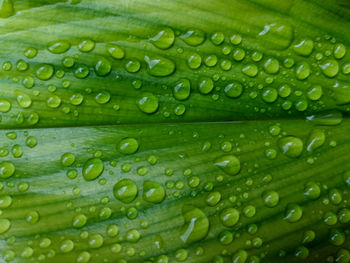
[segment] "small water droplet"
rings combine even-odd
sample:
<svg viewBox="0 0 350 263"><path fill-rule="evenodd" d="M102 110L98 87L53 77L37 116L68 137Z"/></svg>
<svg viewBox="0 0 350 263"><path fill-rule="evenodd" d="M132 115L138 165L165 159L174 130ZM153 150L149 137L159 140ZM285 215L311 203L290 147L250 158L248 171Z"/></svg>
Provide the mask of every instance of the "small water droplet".
<svg viewBox="0 0 350 263"><path fill-rule="evenodd" d="M312 130L309 136L307 143L307 151L311 152L317 149L322 146L325 142L325 134L323 130L317 129L313 129L315 130Z"/></svg>
<svg viewBox="0 0 350 263"><path fill-rule="evenodd" d="M145 55L144 59L147 64L147 70L150 75L158 77L163 77L168 76L174 72L175 70L175 63L171 60L163 57L157 56L151 56Z"/></svg>
<svg viewBox="0 0 350 263"><path fill-rule="evenodd" d="M302 154L303 148L303 144L302 140L297 137L293 136L287 136L282 138L281 138L278 143L280 149L282 153L291 158L297 158Z"/></svg>
<svg viewBox="0 0 350 263"><path fill-rule="evenodd" d="M68 41L64 40L60 40L52 42L49 43L47 48L48 50L49 51L54 54L60 54L65 52L69 50L70 48L70 43Z"/></svg>
<svg viewBox="0 0 350 263"><path fill-rule="evenodd" d="M337 61L332 59L328 59L326 60L320 64L320 67L324 75L330 78L332 78L336 76L338 74L339 70L339 65Z"/></svg>
<svg viewBox="0 0 350 263"><path fill-rule="evenodd" d="M136 103L139 109L143 112L147 114L151 114L156 112L157 111L159 106L159 102L157 97L151 93L147 92L146 92L137 98Z"/></svg>
<svg viewBox="0 0 350 263"><path fill-rule="evenodd" d="M148 202L155 203L159 203L163 201L165 197L165 192L164 187L160 184L156 182L152 181L145 181L143 184L143 199Z"/></svg>
<svg viewBox="0 0 350 263"><path fill-rule="evenodd" d="M288 204L285 210L285 215L284 219L289 222L292 223L299 221L302 217L303 213L302 209L299 205L295 204Z"/></svg>
<svg viewBox="0 0 350 263"><path fill-rule="evenodd" d="M108 44L107 43L106 48L108 52L114 59L119 59L117 60L124 58L125 54L124 50L122 48L115 44Z"/></svg>
<svg viewBox="0 0 350 263"><path fill-rule="evenodd" d="M41 80L48 80L53 76L54 72L54 67L52 65L46 64L42 64L37 66L35 72L36 70L36 76Z"/></svg>
<svg viewBox="0 0 350 263"><path fill-rule="evenodd" d="M2 161L4 162L0 162L0 178L2 179L6 179L12 176L15 172L15 167L12 162L6 161Z"/></svg>
<svg viewBox="0 0 350 263"><path fill-rule="evenodd" d="M302 56L309 56L312 52L314 48L314 43L312 39L306 38L308 39L303 39L298 42L293 46L293 50L298 54Z"/></svg>
<svg viewBox="0 0 350 263"><path fill-rule="evenodd" d="M203 31L196 29L188 29L184 34L180 35L180 39L181 39L187 44L191 46L197 46L201 44L205 41L205 34Z"/></svg>

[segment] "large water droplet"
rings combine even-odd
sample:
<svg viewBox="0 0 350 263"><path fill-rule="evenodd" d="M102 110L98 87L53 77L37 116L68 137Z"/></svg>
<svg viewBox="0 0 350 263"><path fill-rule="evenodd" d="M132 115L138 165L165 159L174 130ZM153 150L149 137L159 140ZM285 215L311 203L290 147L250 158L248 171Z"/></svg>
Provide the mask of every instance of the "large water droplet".
<svg viewBox="0 0 350 263"><path fill-rule="evenodd" d="M182 209L182 213L184 220L184 225L180 231L180 237L181 239L185 244L189 244L204 239L207 235L209 228L209 221L207 217L203 211L198 208L189 205L185 205Z"/></svg>
<svg viewBox="0 0 350 263"><path fill-rule="evenodd" d="M141 96L137 98L136 103L139 109L143 112L149 114L151 114L157 111L159 106L158 98L154 95L152 93L146 92L141 95Z"/></svg>
<svg viewBox="0 0 350 263"><path fill-rule="evenodd" d="M91 159L90 159L84 164L82 172L85 179L85 180L90 181L95 179L101 175L104 169L104 165L100 158L93 158Z"/></svg>
<svg viewBox="0 0 350 263"><path fill-rule="evenodd" d="M147 69L149 74L154 76L161 77L167 76L171 74L175 71L175 66L174 62L166 58L158 56L153 56L151 57L147 55L144 58L145 62L147 63L148 67Z"/></svg>
<svg viewBox="0 0 350 263"><path fill-rule="evenodd" d="M51 65L47 64L43 64L36 67L36 76L41 80L48 80L53 76L54 72L54 67Z"/></svg>
<svg viewBox="0 0 350 263"><path fill-rule="evenodd" d="M343 116L341 112L339 111L325 111L327 112L323 112L316 115L312 115L307 117L307 120L314 124L319 125L325 125L329 126L338 125L342 122L343 118Z"/></svg>
<svg viewBox="0 0 350 263"><path fill-rule="evenodd" d="M24 108L28 108L32 105L32 101L30 97L25 93L18 90L15 90L15 94L17 97L16 96L17 101L20 106L20 107Z"/></svg>
<svg viewBox="0 0 350 263"><path fill-rule="evenodd" d="M323 130L318 129L314 129L310 134L307 143L307 151L309 151L311 152L320 147L325 143L325 134Z"/></svg>
<svg viewBox="0 0 350 263"><path fill-rule="evenodd" d="M156 182L152 181L145 181L143 184L143 199L148 202L155 203L159 203L163 201L165 197L165 192L164 187L160 184Z"/></svg>
<svg viewBox="0 0 350 263"><path fill-rule="evenodd" d="M123 179L114 185L113 192L115 197L119 200L124 203L130 203L136 198L138 191L136 184L131 180L129 179Z"/></svg>
<svg viewBox="0 0 350 263"><path fill-rule="evenodd" d="M263 45L267 48L275 49L280 50L285 49L289 47L293 39L293 30L292 26L280 23L281 22L276 22L269 24L265 25L263 30L258 34L258 39L260 39Z"/></svg>
<svg viewBox="0 0 350 263"><path fill-rule="evenodd" d="M314 47L314 43L312 39L306 38L308 39L303 39L301 40L293 46L293 50L298 54L302 56L309 56L312 52Z"/></svg>
<svg viewBox="0 0 350 263"><path fill-rule="evenodd" d="M12 162L6 161L4 161L0 163L0 178L2 179L6 179L10 177L14 174L15 170L15 167Z"/></svg>
<svg viewBox="0 0 350 263"><path fill-rule="evenodd" d="M205 39L205 35L203 31L196 29L188 29L185 33L180 36L180 40L181 39L187 44L193 46L197 46L203 43Z"/></svg>
<svg viewBox="0 0 350 263"><path fill-rule="evenodd" d="M303 214L302 208L298 205L296 204L288 204L285 211L285 215L284 219L289 222L292 223L296 222L300 220Z"/></svg>
<svg viewBox="0 0 350 263"><path fill-rule="evenodd" d="M239 211L235 208L225 208L220 214L220 218L223 225L227 227L231 227L237 224L239 220L240 216L240 215Z"/></svg>
<svg viewBox="0 0 350 263"><path fill-rule="evenodd" d="M180 79L180 80L176 82L174 87L173 89L173 93L174 97L178 100L186 100L190 95L191 89L191 85L189 80L187 79Z"/></svg>
<svg viewBox="0 0 350 263"><path fill-rule="evenodd" d="M167 27L162 29L155 35L151 38L150 37L150 42L157 47L161 49L166 49L170 48L173 44L175 39L175 35L174 31L170 28Z"/></svg>
<svg viewBox="0 0 350 263"><path fill-rule="evenodd" d="M221 169L226 173L229 175L235 175L239 173L240 171L240 162L238 158L236 156L232 155L226 155L216 159L214 162L215 165Z"/></svg>
<svg viewBox="0 0 350 263"><path fill-rule="evenodd" d="M133 138L125 138L121 140L118 145L118 150L122 153L127 155L135 153L138 149L139 148L139 144L137 140Z"/></svg>
<svg viewBox="0 0 350 263"><path fill-rule="evenodd" d="M230 98L236 98L240 96L242 94L243 90L243 86L240 82L236 81L229 83L224 89L225 94Z"/></svg>
<svg viewBox="0 0 350 263"><path fill-rule="evenodd" d="M338 74L339 70L339 65L337 61L332 59L328 59L321 63L320 66L322 71L324 75L330 78L332 78L336 76Z"/></svg>
<svg viewBox="0 0 350 263"><path fill-rule="evenodd" d="M51 42L49 43L47 48L48 50L49 51L54 54L60 54L66 52L70 47L70 43L68 41L64 40L59 40L57 41Z"/></svg>
<svg viewBox="0 0 350 263"><path fill-rule="evenodd" d="M303 144L302 140L297 137L293 136L287 136L282 138L281 138L278 143L280 149L282 153L291 158L297 158L302 154L303 148Z"/></svg>
<svg viewBox="0 0 350 263"><path fill-rule="evenodd" d="M8 112L11 108L11 104L8 100L4 99L0 99L0 112L4 113Z"/></svg>

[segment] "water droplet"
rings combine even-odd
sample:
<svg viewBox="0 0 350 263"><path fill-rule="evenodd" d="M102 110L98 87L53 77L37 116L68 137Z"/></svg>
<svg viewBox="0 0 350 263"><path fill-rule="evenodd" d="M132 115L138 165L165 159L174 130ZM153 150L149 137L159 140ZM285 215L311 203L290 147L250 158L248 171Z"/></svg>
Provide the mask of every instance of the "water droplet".
<svg viewBox="0 0 350 263"><path fill-rule="evenodd" d="M269 74L274 74L278 73L279 69L279 61L277 59L273 58L268 58L264 63L264 71Z"/></svg>
<svg viewBox="0 0 350 263"><path fill-rule="evenodd" d="M191 46L197 46L203 43L205 39L205 35L203 31L196 29L188 29L184 34L180 35L180 39L181 39L187 44Z"/></svg>
<svg viewBox="0 0 350 263"><path fill-rule="evenodd" d="M32 105L32 101L30 97L25 93L18 90L15 90L15 94L17 97L16 96L17 101L20 106L20 107L24 108L28 108Z"/></svg>
<svg viewBox="0 0 350 263"><path fill-rule="evenodd" d="M175 253L175 257L176 261L181 262L187 261L186 260L188 256L188 254L187 250L183 249L178 249Z"/></svg>
<svg viewBox="0 0 350 263"><path fill-rule="evenodd" d="M228 96L230 98L237 98L242 94L243 90L243 86L240 82L236 81L230 83L225 87L224 91L227 97Z"/></svg>
<svg viewBox="0 0 350 263"><path fill-rule="evenodd" d="M191 52L187 60L187 65L188 65L190 69L197 69L201 66L202 60L201 56L197 53Z"/></svg>
<svg viewBox="0 0 350 263"><path fill-rule="evenodd" d="M60 161L62 165L66 167L70 166L74 163L75 159L75 157L72 153L68 152L66 153L64 153L61 157Z"/></svg>
<svg viewBox="0 0 350 263"><path fill-rule="evenodd" d="M141 237L140 233L135 229L132 229L126 232L126 240L129 242L136 243Z"/></svg>
<svg viewBox="0 0 350 263"><path fill-rule="evenodd" d="M94 234L90 236L89 235L88 243L91 248L99 248L103 245L104 241L104 238L99 234Z"/></svg>
<svg viewBox="0 0 350 263"><path fill-rule="evenodd" d="M111 71L111 63L105 58L102 57L97 60L97 61L94 68L97 75L102 77L108 75Z"/></svg>
<svg viewBox="0 0 350 263"><path fill-rule="evenodd" d="M7 18L15 14L15 12L13 6L12 0L1 0L0 3L0 18Z"/></svg>
<svg viewBox="0 0 350 263"><path fill-rule="evenodd" d="M307 95L309 99L314 101L318 100L322 97L323 93L322 86L320 85L312 85L308 90L308 91Z"/></svg>
<svg viewBox="0 0 350 263"><path fill-rule="evenodd" d="M309 251L308 248L307 248L304 246L301 246L297 247L297 248L295 252L295 257L302 259L306 259L309 255Z"/></svg>
<svg viewBox="0 0 350 263"><path fill-rule="evenodd" d="M187 79L180 79L180 80L176 82L174 87L173 90L173 94L176 100L186 100L190 95L191 89L191 85L189 80Z"/></svg>
<svg viewBox="0 0 350 263"><path fill-rule="evenodd" d="M122 48L115 44L107 44L106 46L107 52L115 59L119 59L117 60L124 58L125 54L124 50Z"/></svg>
<svg viewBox="0 0 350 263"><path fill-rule="evenodd" d="M147 114L151 114L157 111L159 106L159 102L157 97L151 93L147 92L144 92L136 101L136 103L139 109L143 112Z"/></svg>
<svg viewBox="0 0 350 263"><path fill-rule="evenodd" d="M48 80L53 76L54 72L54 67L52 65L46 64L42 64L37 66L35 71L36 75L36 77L40 79L41 80Z"/></svg>
<svg viewBox="0 0 350 263"><path fill-rule="evenodd" d="M26 144L29 148L33 148L37 145L37 141L35 137L31 136L28 136L26 140Z"/></svg>
<svg viewBox="0 0 350 263"><path fill-rule="evenodd" d="M86 251L82 251L84 252L81 252L78 256L76 260L77 263L88 263L90 261L91 257L90 253Z"/></svg>
<svg viewBox="0 0 350 263"><path fill-rule="evenodd" d="M214 55L208 55L205 59L204 61L205 65L209 67L213 67L217 64L218 60L217 56L213 54Z"/></svg>
<svg viewBox="0 0 350 263"><path fill-rule="evenodd" d="M206 198L206 202L208 206L215 206L219 203L221 199L221 195L220 192L212 192L211 194L210 192Z"/></svg>
<svg viewBox="0 0 350 263"><path fill-rule="evenodd" d="M105 91L100 91L102 92L97 93L95 97L95 100L97 103L102 105L108 103L110 100L111 96L109 92Z"/></svg>
<svg viewBox="0 0 350 263"><path fill-rule="evenodd" d="M302 154L303 148L303 144L302 140L297 137L291 136L287 136L285 137L280 139L278 144L281 151L284 154L288 157L293 158L297 158Z"/></svg>
<svg viewBox="0 0 350 263"><path fill-rule="evenodd" d="M81 227L85 226L85 225L87 221L87 217L83 214L79 214L77 215L73 218L73 222L72 223L73 227L77 228L81 228Z"/></svg>
<svg viewBox="0 0 350 263"><path fill-rule="evenodd" d="M310 134L307 143L307 151L309 151L311 152L317 149L322 146L325 142L325 134L323 130L318 129L314 129Z"/></svg>
<svg viewBox="0 0 350 263"><path fill-rule="evenodd" d="M82 172L85 180L90 181L95 179L101 175L104 169L104 165L100 158L92 158L85 162Z"/></svg>
<svg viewBox="0 0 350 263"><path fill-rule="evenodd" d="M114 187L113 192L115 197L119 200L124 203L130 203L136 198L138 191L136 184L131 180L129 179L123 179L114 185Z"/></svg>
<svg viewBox="0 0 350 263"><path fill-rule="evenodd" d="M309 199L314 200L318 199L320 197L321 191L320 186L316 183L311 181L311 182L306 183L304 189L304 195L308 197Z"/></svg>
<svg viewBox="0 0 350 263"><path fill-rule="evenodd" d="M56 95L53 95L49 96L49 97L46 102L48 107L53 108L58 108L61 104L61 98Z"/></svg>
<svg viewBox="0 0 350 263"><path fill-rule="evenodd" d="M4 196L0 196L0 209L4 209L10 207L12 203L12 200L11 196L7 195L2 195Z"/></svg>
<svg viewBox="0 0 350 263"><path fill-rule="evenodd" d="M214 86L213 80L211 78L203 77L205 78L201 78L199 82L199 86L198 88L200 93L205 95L210 93L213 90Z"/></svg>
<svg viewBox="0 0 350 263"><path fill-rule="evenodd" d="M265 102L270 103L272 103L276 101L278 97L278 93L276 89L270 87L266 87L268 88L265 88L262 94L262 98Z"/></svg>
<svg viewBox="0 0 350 263"><path fill-rule="evenodd" d="M289 222L292 223L296 222L300 220L303 214L302 208L298 205L296 204L288 204L285 211L285 215L284 219Z"/></svg>
<svg viewBox="0 0 350 263"><path fill-rule="evenodd" d="M145 181L143 184L143 199L148 202L155 203L159 203L163 201L165 197L165 192L164 187L160 184L156 182L152 181Z"/></svg>
<svg viewBox="0 0 350 263"><path fill-rule="evenodd" d="M70 47L70 43L68 41L64 40L59 40L57 41L51 42L49 43L47 48L48 50L49 51L54 54L60 54L66 52Z"/></svg>
<svg viewBox="0 0 350 263"><path fill-rule="evenodd" d="M226 155L216 159L214 162L215 165L221 169L226 173L229 175L235 175L239 173L241 168L239 159L236 156L232 155Z"/></svg>
<svg viewBox="0 0 350 263"><path fill-rule="evenodd" d="M335 125L339 125L342 121L343 117L341 112L339 111L329 111L321 113L320 113L316 115L312 115L307 117L307 120L314 124L321 125L328 125L332 126Z"/></svg>
<svg viewBox="0 0 350 263"><path fill-rule="evenodd" d="M336 76L338 74L339 70L339 65L337 61L332 59L327 59L329 60L326 60L322 63L320 65L322 71L324 75L330 78L332 78Z"/></svg>
<svg viewBox="0 0 350 263"><path fill-rule="evenodd" d="M175 35L174 31L170 28L166 27L166 28L161 29L158 33L151 38L150 37L150 42L157 47L161 49L166 49L170 48L173 44L175 40Z"/></svg>
<svg viewBox="0 0 350 263"><path fill-rule="evenodd" d="M344 244L345 240L345 235L341 230L337 229L332 229L330 233L330 238L329 236L330 243L336 246L340 246Z"/></svg>
<svg viewBox="0 0 350 263"><path fill-rule="evenodd" d="M302 56L309 56L312 52L314 48L314 43L312 39L307 38L307 39L300 40L300 41L293 46L293 50L298 54Z"/></svg>
<svg viewBox="0 0 350 263"><path fill-rule="evenodd" d="M334 189L330 189L328 195L330 200L332 204L337 205L339 205L342 201L343 198L341 193L338 189L332 188Z"/></svg>
<svg viewBox="0 0 350 263"><path fill-rule="evenodd" d="M336 224L338 219L337 218L336 214L335 214L332 212L326 212L323 217L323 219L324 223L330 226L330 225L334 225Z"/></svg>
<svg viewBox="0 0 350 263"><path fill-rule="evenodd" d="M144 59L147 64L147 70L150 75L158 77L163 77L168 76L174 72L175 70L175 63L171 60L163 57L157 56L152 56L152 57L145 55Z"/></svg>
<svg viewBox="0 0 350 263"><path fill-rule="evenodd" d="M204 239L207 235L209 228L209 221L203 211L198 208L189 205L185 205L182 209L182 213L184 220L184 225L180 231L180 237L182 241L186 244L189 244Z"/></svg>
<svg viewBox="0 0 350 263"><path fill-rule="evenodd" d="M281 50L285 49L289 47L293 39L293 30L292 26L284 24L277 22L265 25L263 30L258 34L258 39L260 39L262 44L267 48Z"/></svg>
<svg viewBox="0 0 350 263"><path fill-rule="evenodd" d="M40 216L38 212L36 211L32 211L28 213L26 217L26 221L31 224L34 224L38 222L40 218Z"/></svg>
<svg viewBox="0 0 350 263"><path fill-rule="evenodd" d="M346 52L346 48L344 44L338 43L340 44L335 45L334 50L334 57L337 59L341 59L345 56Z"/></svg>
<svg viewBox="0 0 350 263"><path fill-rule="evenodd" d="M239 250L232 255L232 263L245 263L248 257L248 253L244 250L241 249Z"/></svg>
<svg viewBox="0 0 350 263"><path fill-rule="evenodd" d="M121 140L118 146L118 149L121 153L126 154L132 154L136 152L138 150L139 146L138 142L136 139L132 138L126 138Z"/></svg>
<svg viewBox="0 0 350 263"><path fill-rule="evenodd" d="M0 162L0 178L2 179L6 179L10 177L14 174L15 170L15 166L11 163L13 162L6 161L2 161L4 162Z"/></svg>
<svg viewBox="0 0 350 263"><path fill-rule="evenodd" d="M119 231L119 227L117 225L113 224L111 226L110 224L107 228L107 235L110 237L116 237L118 235Z"/></svg>
<svg viewBox="0 0 350 263"><path fill-rule="evenodd" d="M34 252L34 251L31 247L27 247L22 251L21 256L24 258L28 258L32 257L32 256Z"/></svg>
<svg viewBox="0 0 350 263"><path fill-rule="evenodd" d="M126 70L131 73L135 73L139 71L141 66L140 62L138 60L134 59L130 59L126 62L125 66Z"/></svg>
<svg viewBox="0 0 350 263"><path fill-rule="evenodd" d="M243 213L246 217L250 218L254 216L256 213L256 208L254 206L250 205L247 206L243 208Z"/></svg>
<svg viewBox="0 0 350 263"><path fill-rule="evenodd" d="M0 99L0 112L5 113L9 111L10 111L11 107L11 103L8 100L4 99Z"/></svg>
<svg viewBox="0 0 350 263"><path fill-rule="evenodd" d="M255 77L258 73L258 67L254 64L248 64L244 66L243 65L242 72L243 73L248 76L251 77Z"/></svg>
<svg viewBox="0 0 350 263"><path fill-rule="evenodd" d="M89 68L85 65L77 65L74 71L74 73L73 73L76 78L83 79L87 77L90 73Z"/></svg>
<svg viewBox="0 0 350 263"><path fill-rule="evenodd" d="M305 231L303 235L302 242L304 244L312 242L315 238L316 235L314 231L310 230L306 230L308 231Z"/></svg>
<svg viewBox="0 0 350 263"><path fill-rule="evenodd" d="M79 43L78 48L81 52L88 52L92 51L95 47L95 42L89 39L85 40L83 40L83 41Z"/></svg>
<svg viewBox="0 0 350 263"><path fill-rule="evenodd" d="M346 208L343 208L339 210L337 214L338 218L340 223L345 224L350 222L350 210Z"/></svg>
<svg viewBox="0 0 350 263"><path fill-rule="evenodd" d="M220 218L223 225L227 227L231 227L237 224L239 220L240 216L240 215L239 211L235 208L225 208L220 214Z"/></svg>
<svg viewBox="0 0 350 263"><path fill-rule="evenodd" d="M74 248L74 242L71 240L66 240L62 241L60 245L60 249L63 253L67 253L72 251Z"/></svg>
<svg viewBox="0 0 350 263"><path fill-rule="evenodd" d="M231 69L232 65L232 62L229 60L222 60L220 64L220 68L223 70L227 71Z"/></svg>
<svg viewBox="0 0 350 263"><path fill-rule="evenodd" d="M223 43L224 39L225 38L223 33L221 32L214 32L216 33L212 34L210 39L213 44L215 45L219 45Z"/></svg>
<svg viewBox="0 0 350 263"><path fill-rule="evenodd" d="M306 62L302 62L298 64L297 63L295 70L296 78L300 80L304 80L308 78L309 77L311 73L311 69L308 63Z"/></svg>
<svg viewBox="0 0 350 263"><path fill-rule="evenodd" d="M277 206L279 202L279 195L276 191L270 190L268 191L267 191L262 194L262 198L266 206L271 208Z"/></svg>
<svg viewBox="0 0 350 263"><path fill-rule="evenodd" d="M80 105L83 101L84 100L84 96L82 94L78 93L77 94L73 94L69 99L70 99L70 103L75 106L76 106Z"/></svg>
<svg viewBox="0 0 350 263"><path fill-rule="evenodd" d="M11 225L11 222L7 219L1 218L0 221L0 234L2 234L8 231Z"/></svg>
<svg viewBox="0 0 350 263"><path fill-rule="evenodd" d="M233 53L232 56L233 54L233 59L237 61L242 61L245 57L246 53L244 49L240 48L236 48Z"/></svg>

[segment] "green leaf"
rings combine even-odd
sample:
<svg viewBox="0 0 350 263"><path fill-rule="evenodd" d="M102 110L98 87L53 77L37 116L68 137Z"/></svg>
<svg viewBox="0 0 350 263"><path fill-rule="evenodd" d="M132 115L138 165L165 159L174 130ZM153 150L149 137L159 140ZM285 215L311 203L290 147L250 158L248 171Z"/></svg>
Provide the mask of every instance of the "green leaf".
<svg viewBox="0 0 350 263"><path fill-rule="evenodd" d="M172 262L349 262L350 192L350 123L348 117L350 98L350 16L346 1L324 0L279 1L275 0L195 0L191 1L129 0L54 0L0 0L0 263L5 262L73 262L161 263Z"/></svg>

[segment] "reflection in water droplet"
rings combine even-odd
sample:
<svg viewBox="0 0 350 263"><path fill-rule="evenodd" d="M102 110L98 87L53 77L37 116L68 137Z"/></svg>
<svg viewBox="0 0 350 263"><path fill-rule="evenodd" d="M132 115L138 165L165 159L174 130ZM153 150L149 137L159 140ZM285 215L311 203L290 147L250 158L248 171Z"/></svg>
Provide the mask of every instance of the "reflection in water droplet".
<svg viewBox="0 0 350 263"><path fill-rule="evenodd" d="M285 49L289 47L293 39L293 30L292 26L285 24L280 23L278 22L274 22L276 23L267 24L265 25L263 30L259 33L257 37L261 40L262 45L263 45L267 48L281 50Z"/></svg>

